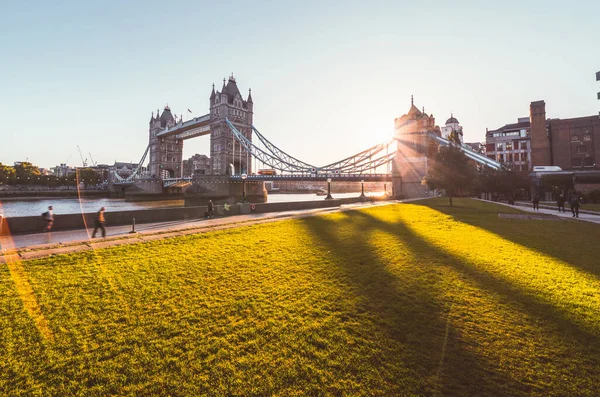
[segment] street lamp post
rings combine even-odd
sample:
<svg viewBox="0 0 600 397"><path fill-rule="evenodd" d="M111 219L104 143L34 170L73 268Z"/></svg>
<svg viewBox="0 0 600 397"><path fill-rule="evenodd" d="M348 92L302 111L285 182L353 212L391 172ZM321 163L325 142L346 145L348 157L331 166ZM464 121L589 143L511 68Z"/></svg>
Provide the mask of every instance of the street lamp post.
<svg viewBox="0 0 600 397"><path fill-rule="evenodd" d="M600 83L600 71L596 73L596 81L599 81ZM600 92L598 92L597 97L598 95L598 100L600 100ZM600 112L599 113L600 115Z"/></svg>
<svg viewBox="0 0 600 397"><path fill-rule="evenodd" d="M328 200L334 198L331 195L331 178L327 178L328 188L327 195L325 199Z"/></svg>
<svg viewBox="0 0 600 397"><path fill-rule="evenodd" d="M246 202L246 186L245 182L247 177L247 174L242 174L241 176L243 183L243 202Z"/></svg>
<svg viewBox="0 0 600 397"><path fill-rule="evenodd" d="M359 181L361 182L361 193L360 198L364 198L366 197L364 193L364 180Z"/></svg>

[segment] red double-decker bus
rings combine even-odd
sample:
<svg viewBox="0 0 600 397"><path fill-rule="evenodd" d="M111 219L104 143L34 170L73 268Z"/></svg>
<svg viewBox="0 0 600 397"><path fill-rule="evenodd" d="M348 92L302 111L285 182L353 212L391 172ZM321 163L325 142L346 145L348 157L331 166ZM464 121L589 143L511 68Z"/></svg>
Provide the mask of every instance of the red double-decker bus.
<svg viewBox="0 0 600 397"><path fill-rule="evenodd" d="M259 169L258 172L259 175L277 175L277 170L273 169Z"/></svg>

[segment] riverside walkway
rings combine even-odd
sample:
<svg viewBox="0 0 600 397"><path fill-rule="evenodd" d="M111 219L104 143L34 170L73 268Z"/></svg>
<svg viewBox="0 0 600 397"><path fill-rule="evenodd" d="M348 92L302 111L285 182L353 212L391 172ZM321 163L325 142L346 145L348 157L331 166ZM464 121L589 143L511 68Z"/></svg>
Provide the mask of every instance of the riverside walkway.
<svg viewBox="0 0 600 397"><path fill-rule="evenodd" d="M540 210L533 210L531 202L516 201L515 205L510 205L506 203L494 202L498 204L507 206L532 213L539 213L557 216L561 218L572 219L577 219L581 221L594 222L592 223L600 224L600 212L588 211L581 207L579 213L579 218L574 218L570 210L569 205L565 206L566 212L558 212L557 208L556 206L552 207L548 205L540 205Z"/></svg>
<svg viewBox="0 0 600 397"><path fill-rule="evenodd" d="M205 218L183 221L179 221L148 223L136 225L134 234L131 226L106 226L106 238L90 238L93 228L73 230L5 236L0 238L0 262L6 261L10 255L1 256L8 253L18 253L20 259L31 259L56 254L62 254L125 244L129 244L205 232L286 219L293 219L326 213L350 210L390 204L398 202L406 202L423 199L412 199L408 200L379 201L374 203L366 202L362 203L348 204L336 207L263 213L256 213L206 219Z"/></svg>

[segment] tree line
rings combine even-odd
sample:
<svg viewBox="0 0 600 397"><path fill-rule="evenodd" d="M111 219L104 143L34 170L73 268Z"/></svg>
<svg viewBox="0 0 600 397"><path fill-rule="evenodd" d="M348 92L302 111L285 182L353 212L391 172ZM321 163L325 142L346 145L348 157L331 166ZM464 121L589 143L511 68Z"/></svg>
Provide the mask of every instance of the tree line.
<svg viewBox="0 0 600 397"><path fill-rule="evenodd" d="M0 184L9 185L38 185L47 187L70 186L75 186L78 180L86 186L98 184L100 179L94 170L90 168L79 168L74 172L68 176L42 175L38 167L29 162L22 162L14 166L10 166L0 163Z"/></svg>
<svg viewBox="0 0 600 397"><path fill-rule="evenodd" d="M514 203L515 195L519 192L527 192L531 184L527 171L512 170L508 165L503 165L499 171L480 165L474 166L473 161L468 158L457 148L448 146L449 147L441 147L435 155L427 173L426 182L431 189L443 189L448 197L450 206L452 203L452 198L458 195L472 195L484 192L502 196L510 203Z"/></svg>

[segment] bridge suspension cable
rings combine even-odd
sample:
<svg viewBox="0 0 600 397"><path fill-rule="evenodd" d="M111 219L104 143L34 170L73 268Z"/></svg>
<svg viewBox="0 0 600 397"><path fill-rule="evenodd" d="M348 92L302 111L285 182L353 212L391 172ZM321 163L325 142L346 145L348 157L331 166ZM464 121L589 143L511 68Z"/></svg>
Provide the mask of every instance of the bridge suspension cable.
<svg viewBox="0 0 600 397"><path fill-rule="evenodd" d="M395 142L391 140L383 144L378 144L354 155L338 161L319 168L321 171L328 172L337 171L347 173L358 173L377 168L391 161L395 158L396 154L394 151L392 154L387 153L387 148ZM384 150L386 150L386 154L373 159L374 156L378 155Z"/></svg>
<svg viewBox="0 0 600 397"><path fill-rule="evenodd" d="M118 176L117 170L113 171L114 178L118 181L123 183L130 182L135 179L135 178L140 172L142 168L142 166L145 161L147 156L150 149L150 145L148 145L141 159L132 173L126 178L124 178L119 175Z"/></svg>
<svg viewBox="0 0 600 397"><path fill-rule="evenodd" d="M296 164L290 163L272 153L264 151L256 145L241 133L237 129L228 119L225 119L235 139L243 146L246 151L250 152L252 156L256 157L260 162L267 165L272 168L283 172L296 173L311 173L312 166L300 166Z"/></svg>
<svg viewBox="0 0 600 397"><path fill-rule="evenodd" d="M252 129L257 137L264 146L269 151L275 156L285 161L290 164L301 167L308 168L316 168L312 165L298 159L288 154L277 147L272 143L265 137L252 125Z"/></svg>
<svg viewBox="0 0 600 397"><path fill-rule="evenodd" d="M263 164L282 172L310 174L319 173L327 173L360 174L369 171L377 170L377 168L390 163L395 157L396 152L388 153L388 148L395 141L391 140L386 143L376 145L361 152L336 162L321 167L317 167L296 158L286 153L271 142L253 126L251 126L259 141L257 146L243 134L226 118L226 122L232 132L234 140L238 141L248 153ZM261 142L265 149L260 148ZM387 154L380 154L385 150Z"/></svg>

